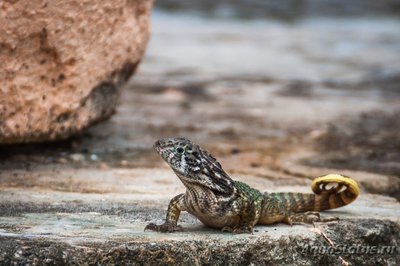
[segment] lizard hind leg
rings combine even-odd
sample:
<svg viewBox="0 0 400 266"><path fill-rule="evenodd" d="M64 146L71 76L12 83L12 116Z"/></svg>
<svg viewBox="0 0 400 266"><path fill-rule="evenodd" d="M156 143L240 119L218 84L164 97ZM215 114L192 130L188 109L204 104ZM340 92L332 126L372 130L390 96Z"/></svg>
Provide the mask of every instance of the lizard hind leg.
<svg viewBox="0 0 400 266"><path fill-rule="evenodd" d="M320 213L315 211L307 211L309 212L298 213L294 213L285 217L283 221L285 223L290 225L301 224L313 224L316 222L324 222L337 221L340 219L336 217L326 218L321 218Z"/></svg>
<svg viewBox="0 0 400 266"><path fill-rule="evenodd" d="M166 222L160 225L157 225L153 223L149 223L145 228L144 231L149 230L159 232L170 232L168 233L175 232L180 232L184 231L182 227L183 226L177 225L177 223L173 221L166 221Z"/></svg>

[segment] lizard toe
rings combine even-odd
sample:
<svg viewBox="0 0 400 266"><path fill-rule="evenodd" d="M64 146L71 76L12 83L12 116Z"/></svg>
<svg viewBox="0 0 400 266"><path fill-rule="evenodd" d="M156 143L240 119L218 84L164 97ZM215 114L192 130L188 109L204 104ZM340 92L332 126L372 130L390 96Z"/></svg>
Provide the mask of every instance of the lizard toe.
<svg viewBox="0 0 400 266"><path fill-rule="evenodd" d="M148 230L155 231L160 231L159 226L153 223L149 223L144 229L144 231Z"/></svg>
<svg viewBox="0 0 400 266"><path fill-rule="evenodd" d="M183 227L179 225L178 225L175 223L165 223L160 226L160 231L163 232L181 232L183 231Z"/></svg>
<svg viewBox="0 0 400 266"><path fill-rule="evenodd" d="M248 233L253 233L253 227L249 226L242 226L233 228L228 226L226 226L222 228L222 232L237 233L237 234Z"/></svg>

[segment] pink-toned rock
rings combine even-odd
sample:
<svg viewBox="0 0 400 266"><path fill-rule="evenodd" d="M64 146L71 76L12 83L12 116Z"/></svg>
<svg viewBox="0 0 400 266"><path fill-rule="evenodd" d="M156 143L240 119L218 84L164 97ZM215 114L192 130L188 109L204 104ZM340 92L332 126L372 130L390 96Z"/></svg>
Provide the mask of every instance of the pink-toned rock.
<svg viewBox="0 0 400 266"><path fill-rule="evenodd" d="M149 18L152 0L83 1L71 0L54 1L32 0L8 1L0 1L0 143L32 142L61 139L76 133L98 121L109 117L113 112L117 102L120 87L132 75L144 52L149 36Z"/></svg>

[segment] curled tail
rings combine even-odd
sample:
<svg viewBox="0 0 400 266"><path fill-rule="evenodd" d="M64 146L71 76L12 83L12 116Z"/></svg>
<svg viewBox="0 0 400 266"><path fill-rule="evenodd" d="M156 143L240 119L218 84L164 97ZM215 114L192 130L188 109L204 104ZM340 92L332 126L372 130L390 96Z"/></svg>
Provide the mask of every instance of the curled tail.
<svg viewBox="0 0 400 266"><path fill-rule="evenodd" d="M322 211L324 210L338 208L349 204L355 200L361 192L356 181L346 176L335 174L324 175L313 180L311 187L315 194L295 193L272 193L268 194L269 197L273 197L277 199L285 205L287 210L291 212ZM328 185L334 185L329 187Z"/></svg>

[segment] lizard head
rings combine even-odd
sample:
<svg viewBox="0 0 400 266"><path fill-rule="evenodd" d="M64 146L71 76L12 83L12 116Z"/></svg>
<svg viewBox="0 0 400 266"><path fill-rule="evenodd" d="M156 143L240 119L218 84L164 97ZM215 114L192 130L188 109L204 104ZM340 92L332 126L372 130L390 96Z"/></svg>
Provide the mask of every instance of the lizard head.
<svg viewBox="0 0 400 266"><path fill-rule="evenodd" d="M201 185L203 188L207 188L219 194L228 194L232 193L233 185L234 181L226 174L217 160L207 151L201 148L186 138L178 137L180 138L164 138L159 140L154 143L154 148L174 171L185 185L186 183Z"/></svg>
<svg viewBox="0 0 400 266"><path fill-rule="evenodd" d="M184 176L188 176L192 172L200 169L201 160L200 155L200 150L199 146L194 144L189 140L185 138L164 138L159 140L154 143L154 148L160 155L168 164L174 171Z"/></svg>

